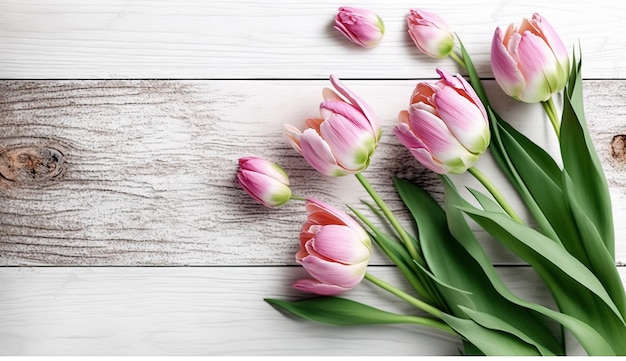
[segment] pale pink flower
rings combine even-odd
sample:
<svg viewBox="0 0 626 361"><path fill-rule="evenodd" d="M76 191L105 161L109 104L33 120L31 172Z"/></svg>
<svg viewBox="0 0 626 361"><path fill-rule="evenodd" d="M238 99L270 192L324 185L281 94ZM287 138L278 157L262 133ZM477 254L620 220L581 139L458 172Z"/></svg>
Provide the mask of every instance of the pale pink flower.
<svg viewBox="0 0 626 361"><path fill-rule="evenodd" d="M355 44L368 48L376 46L382 39L385 29L383 21L377 14L370 10L352 7L340 7L336 16L334 28L341 32L342 34Z"/></svg>
<svg viewBox="0 0 626 361"><path fill-rule="evenodd" d="M419 9L411 9L410 13L407 17L408 29L409 34L416 46L425 54L434 58L443 58L448 56L453 50L455 42L454 35L452 31L443 19L434 13Z"/></svg>
<svg viewBox="0 0 626 361"><path fill-rule="evenodd" d="M288 141L307 161L313 168L325 175L332 176L340 176L357 173L366 169L377 146L381 133L377 118L371 108L358 96L342 84L335 76L331 75L330 81L338 93L328 88L323 88L323 101L320 105L320 118L306 120L306 129L302 132L293 126L286 124L286 137Z"/></svg>
<svg viewBox="0 0 626 361"><path fill-rule="evenodd" d="M280 206L289 200L291 196L291 191L289 187L289 180L285 171L278 165L266 159L258 157L244 157L239 159L239 169L237 174L237 178L240 185L251 197L266 207Z"/></svg>
<svg viewBox="0 0 626 361"><path fill-rule="evenodd" d="M409 111L402 111L399 115L400 122L394 129L394 133L402 144L407 147L413 156L425 166L436 173L442 174L451 173L456 174L463 173L476 162L479 157L486 149L490 141L490 135L487 114L479 98L469 83L460 75L453 76L443 70L437 69L441 79L435 83L418 83L412 95Z"/></svg>
<svg viewBox="0 0 626 361"><path fill-rule="evenodd" d="M357 222L344 212L318 200L306 199L306 209L309 214L300 234L300 249L296 255L296 259L313 278L297 280L292 286L300 290L325 295L334 295L351 289L361 282L365 274L371 253L371 241L368 234Z"/></svg>
<svg viewBox="0 0 626 361"><path fill-rule="evenodd" d="M499 26L495 31L491 49L491 58L492 70L496 80L505 93L514 98L529 103L534 103L548 100L552 94L561 91L567 83L569 72L569 57L567 49L558 35L546 19L535 13L530 20L524 18L519 28L510 23L504 34Z"/></svg>

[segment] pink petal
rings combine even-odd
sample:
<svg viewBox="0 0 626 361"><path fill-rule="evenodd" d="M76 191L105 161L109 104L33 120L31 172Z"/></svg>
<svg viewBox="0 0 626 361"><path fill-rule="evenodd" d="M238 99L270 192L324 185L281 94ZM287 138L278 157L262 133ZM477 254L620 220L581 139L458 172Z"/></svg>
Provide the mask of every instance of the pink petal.
<svg viewBox="0 0 626 361"><path fill-rule="evenodd" d="M450 172L452 168L434 159L427 149L423 148L413 148L409 149L411 154L423 165L430 170L438 174L446 174Z"/></svg>
<svg viewBox="0 0 626 361"><path fill-rule="evenodd" d="M368 104L364 101L356 94L348 88L334 75L330 75L330 82L340 94L347 98L350 102L362 112L368 120L373 134L378 134L379 130L378 120L374 112Z"/></svg>
<svg viewBox="0 0 626 361"><path fill-rule="evenodd" d="M421 108L419 103L412 105L409 115L410 128L417 138L419 138L426 146L430 152L436 154L446 152L452 149L454 150L460 146L462 147L458 141L450 131L445 123L437 116Z"/></svg>
<svg viewBox="0 0 626 361"><path fill-rule="evenodd" d="M369 237L363 228L351 217L346 213L322 201L307 197L305 206L306 210L309 214L307 220L314 223L322 225L334 224L341 225L345 225L361 233L361 238L369 240Z"/></svg>
<svg viewBox="0 0 626 361"><path fill-rule="evenodd" d="M326 119L334 113L340 114L352 122L354 126L360 129L365 130L372 130L368 120L361 111L350 104L342 100L341 101L331 100L325 100L320 105L320 113L323 118Z"/></svg>
<svg viewBox="0 0 626 361"><path fill-rule="evenodd" d="M479 109L483 115L486 123L488 124L488 118L487 113L482 102L473 88L459 73L454 77L459 80L460 85L464 91L469 100L475 104Z"/></svg>
<svg viewBox="0 0 626 361"><path fill-rule="evenodd" d="M451 32L450 28L444 20L444 19L435 13L421 9L410 9L410 14L409 18L416 23L422 25L429 25L437 27Z"/></svg>
<svg viewBox="0 0 626 361"><path fill-rule="evenodd" d="M330 296L339 294L346 291L350 290L351 288L340 287L340 286L322 283L317 280L313 279L300 279L293 283L292 287L301 291L313 293L320 295Z"/></svg>
<svg viewBox="0 0 626 361"><path fill-rule="evenodd" d="M460 170L467 161L473 160L471 164L477 159L477 155L470 153L456 138L441 119L429 112L419 108L419 103L412 106L409 118L410 126L413 132L426 146L425 148L432 158L445 165Z"/></svg>
<svg viewBox="0 0 626 361"><path fill-rule="evenodd" d="M534 25L540 30L540 34L549 45L558 61L562 63L569 64L569 54L562 40L548 21L543 17L536 13L532 16L532 22L537 25Z"/></svg>
<svg viewBox="0 0 626 361"><path fill-rule="evenodd" d="M250 171L264 174L284 184L289 185L289 179L287 174L281 167L274 163L270 161L263 158L257 157L244 157L239 159L239 163L240 167L246 170Z"/></svg>
<svg viewBox="0 0 626 361"><path fill-rule="evenodd" d="M401 123L394 127L394 133L399 140L420 163L432 171L439 174L446 174L450 170L446 166L432 157L426 146L411 130L408 124L403 121L404 113L409 114L404 110L401 114Z"/></svg>
<svg viewBox="0 0 626 361"><path fill-rule="evenodd" d="M328 259L345 264L352 264L370 260L370 250L364 242L362 235L351 228L347 226L335 225L327 225L322 228L309 243L311 248L317 253Z"/></svg>
<svg viewBox="0 0 626 361"><path fill-rule="evenodd" d="M494 75L497 82L506 94L515 98L519 96L525 84L524 77L520 70L518 69L516 61L509 53L504 43L501 29L497 27L492 41L491 54L491 64Z"/></svg>
<svg viewBox="0 0 626 361"><path fill-rule="evenodd" d="M519 46L519 67L526 80L526 87L521 99L526 102L533 103L549 99L552 94L561 89L555 89L558 71L558 64L551 50L543 40L543 39L527 31L522 37Z"/></svg>
<svg viewBox="0 0 626 361"><path fill-rule="evenodd" d="M355 172L363 170L369 163L369 159L375 148L376 144L376 139L367 131L361 130L355 126L351 121L338 114L332 114L321 126L321 136L326 141L339 165L343 168L351 172Z"/></svg>
<svg viewBox="0 0 626 361"><path fill-rule="evenodd" d="M275 206L283 203L289 199L291 195L291 192L288 186L264 174L259 173L242 169L239 170L237 177L241 187L253 198L262 204L268 206Z"/></svg>
<svg viewBox="0 0 626 361"><path fill-rule="evenodd" d="M345 170L339 166L327 142L313 129L309 128L303 132L300 138L303 156L311 166L321 173L328 176L341 176L347 174Z"/></svg>
<svg viewBox="0 0 626 361"><path fill-rule="evenodd" d="M401 122L401 123L395 126L393 130L395 135L402 144L409 149L413 149L426 148L426 146L421 139L418 138L411 130L409 125L405 122Z"/></svg>
<svg viewBox="0 0 626 361"><path fill-rule="evenodd" d="M409 105L421 102L427 104L432 104L432 97L439 88L434 84L423 82L417 84L411 96Z"/></svg>
<svg viewBox="0 0 626 361"><path fill-rule="evenodd" d="M302 154L301 142L300 140L302 133L300 130L293 126L288 124L284 124L285 132L284 134L287 141L298 153Z"/></svg>
<svg viewBox="0 0 626 361"><path fill-rule="evenodd" d="M323 283L334 284L342 287L351 288L355 286L363 279L367 266L367 262L348 265L329 261L312 256L303 258L301 264L311 276Z"/></svg>
<svg viewBox="0 0 626 361"><path fill-rule="evenodd" d="M450 32L428 25L412 25L410 29L409 33L415 45L424 53L432 57L439 58L447 56L454 44L454 38Z"/></svg>
<svg viewBox="0 0 626 361"><path fill-rule="evenodd" d="M489 143L489 129L482 109L472 102L451 87L447 87L440 90L435 97L436 106L440 117L445 123L451 132L461 144L470 151L476 153L482 153L487 147Z"/></svg>

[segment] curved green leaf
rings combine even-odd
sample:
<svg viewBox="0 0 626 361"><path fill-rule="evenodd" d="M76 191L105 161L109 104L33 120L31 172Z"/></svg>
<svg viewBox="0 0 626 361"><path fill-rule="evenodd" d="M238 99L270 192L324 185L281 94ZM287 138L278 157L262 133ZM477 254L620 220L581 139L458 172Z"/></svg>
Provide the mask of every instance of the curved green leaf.
<svg viewBox="0 0 626 361"><path fill-rule="evenodd" d="M572 190L573 184L566 170L563 175L565 195L581 235L582 245L586 254L588 255L591 266L590 268L602 283L624 318L626 318L626 296L621 278L614 264L614 261L603 243L601 236L593 222L589 219L588 215L579 203ZM626 327L622 327L622 334L624 339L626 339Z"/></svg>
<svg viewBox="0 0 626 361"><path fill-rule="evenodd" d="M388 312L354 301L338 297L315 297L313 298L296 301L286 301L268 298L264 300L273 306L305 319L317 322L339 326L367 325L380 324L405 323L410 323L408 316Z"/></svg>
<svg viewBox="0 0 626 361"><path fill-rule="evenodd" d="M461 306L492 314L528 334L533 336L536 343L556 354L563 354L562 348L539 317L527 309L512 303L504 298L495 290L479 265L459 243L449 231L446 214L439 204L425 191L411 182L405 180L395 179L394 183L401 198L415 219L424 256L429 269L440 282L470 293L461 293L440 286L440 289L453 315L463 318L468 316L459 308Z"/></svg>
<svg viewBox="0 0 626 361"><path fill-rule="evenodd" d="M552 271L560 271L563 277L570 278L582 285L602 300L615 314L624 323L622 315L602 284L592 272L579 261L565 250L562 246L556 244L542 234L527 226L523 225L500 213L489 212L478 209L472 206L458 206L460 210L466 213L494 237L508 248L526 261L538 271L542 277L553 276Z"/></svg>
<svg viewBox="0 0 626 361"><path fill-rule="evenodd" d="M495 330L484 327L472 320L464 319L445 314L442 317L444 321L486 355L493 356L541 356L537 348L508 333Z"/></svg>
<svg viewBox="0 0 626 361"><path fill-rule="evenodd" d="M498 293L512 302L550 318L558 322L570 331L580 343L589 355L598 355L615 356L616 352L603 336L599 334L596 330L584 322L569 315L555 311L542 305L526 301L509 290L500 277L467 223L463 213L456 207L461 206L470 206L458 193L455 187L446 176L442 176L442 180L445 188L445 206L449 228L459 242L478 263Z"/></svg>
<svg viewBox="0 0 626 361"><path fill-rule="evenodd" d="M285 311L291 314L311 321L338 326L378 325L379 324L412 324L434 328L443 331L454 334L454 332L445 324L439 321L428 318L397 314L381 310L358 302L343 298L330 296L325 296L295 301L286 301L268 298L264 300L277 309Z"/></svg>
<svg viewBox="0 0 626 361"><path fill-rule="evenodd" d="M613 260L615 259L614 230L611 201L608 185L586 124L583 106L583 95L581 71L581 61L577 61L575 55L569 81L565 93L561 126L560 146L564 167L572 181L572 192L583 210L596 227L606 248Z"/></svg>
<svg viewBox="0 0 626 361"><path fill-rule="evenodd" d="M498 318L491 314L470 309L461 306L462 310L474 321L483 327L512 334L521 340L536 347L542 356L556 356L554 353L539 344L535 344L533 338L510 324Z"/></svg>

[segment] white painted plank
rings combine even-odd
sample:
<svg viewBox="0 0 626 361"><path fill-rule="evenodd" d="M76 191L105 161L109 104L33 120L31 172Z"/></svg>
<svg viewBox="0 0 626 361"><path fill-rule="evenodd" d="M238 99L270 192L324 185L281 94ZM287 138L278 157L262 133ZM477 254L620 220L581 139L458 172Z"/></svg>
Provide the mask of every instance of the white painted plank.
<svg viewBox="0 0 626 361"><path fill-rule="evenodd" d="M441 15L463 39L483 76L490 76L488 56L492 34L496 27L520 22L522 17L538 12L548 18L569 47L581 42L585 57L585 78L623 78L626 74L626 62L621 61L626 55L625 24L623 20L626 4L620 0L607 0L590 3L584 0L559 0L548 3L543 0L530 0L517 2L482 0L468 2L459 0L423 3L401 0L380 1L372 0L319 1L261 0L213 1L191 0L182 2L170 0L113 1L49 0L1 0L0 5L0 78L318 78L326 78L331 71L345 78L412 78L434 77L434 66L452 67L451 61L433 61L418 53L406 32L405 18L410 7L422 6ZM331 25L338 7L344 4L374 9L385 20L386 34L382 43L376 48L368 50L349 44Z"/></svg>
<svg viewBox="0 0 626 361"><path fill-rule="evenodd" d="M33 149L47 154L48 168L24 166L21 173L0 168L4 177L14 177L13 181L0 177L0 263L4 265L276 265L293 264L299 229L306 215L298 202L271 211L251 201L234 181L238 157L259 154L282 164L291 175L294 193L340 204L358 205L367 196L353 177L334 179L318 175L282 138L282 123L297 124L317 115L321 89L327 81L70 81L0 82L1 161L7 163L7 154L27 154ZM414 86L415 81L347 81L347 85L367 99L379 115L384 128L383 139L366 175L408 227L410 220L392 189L391 176L413 179L441 199L439 179L419 165L397 141L391 131ZM624 85L622 81L587 81L585 90L589 125L608 177L614 201L617 262L625 262L626 255L626 211L625 159L611 154L611 137L626 133L622 119ZM499 111L538 142L554 151L555 137L539 106L530 106L504 98L493 81L486 84ZM478 230L479 236L495 263L507 264L520 262ZM487 154L478 163L509 196L513 194ZM453 177L459 186L481 187L467 175ZM54 163L54 148L63 154L63 162ZM388 263L377 254L372 263ZM520 202L513 196L512 203L521 211Z"/></svg>
<svg viewBox="0 0 626 361"><path fill-rule="evenodd" d="M308 322L285 316L263 302L263 298L295 299L307 296L290 289L289 284L305 274L300 267L100 268L45 267L41 268L6 268L0 268L0 325L0 354L7 355L456 355L459 344L453 337L423 328L404 326L388 326L340 328ZM532 301L553 306L536 276L526 267L498 268L513 291ZM394 312L412 312L411 308L368 283L363 283L344 296ZM401 285L393 267L372 267L370 272L394 284ZM622 267L619 272L626 280L626 270Z"/></svg>

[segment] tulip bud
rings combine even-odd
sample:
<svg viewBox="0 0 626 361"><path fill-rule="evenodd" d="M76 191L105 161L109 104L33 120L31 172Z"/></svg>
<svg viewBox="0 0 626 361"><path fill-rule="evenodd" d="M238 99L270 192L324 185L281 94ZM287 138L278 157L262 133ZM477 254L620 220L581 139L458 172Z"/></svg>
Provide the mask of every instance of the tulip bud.
<svg viewBox="0 0 626 361"><path fill-rule="evenodd" d="M443 70L437 69L441 79L434 84L424 83L417 84L412 96L409 111L402 111L399 116L400 123L394 128L394 133L402 144L407 147L413 156L425 166L436 173L443 174L450 173L459 174L464 172L473 165L488 146L490 141L490 133L488 120L486 112L479 98L468 82L460 75L452 76Z"/></svg>
<svg viewBox="0 0 626 361"><path fill-rule="evenodd" d="M240 185L250 196L263 205L268 207L279 206L287 202L291 198L291 193L288 176L284 170L278 165L260 157L245 157L239 159L239 168L237 176Z"/></svg>
<svg viewBox="0 0 626 361"><path fill-rule="evenodd" d="M336 16L334 28L339 31L351 41L356 44L368 48L376 46L382 39L385 30L383 20L371 10L349 7L340 7Z"/></svg>
<svg viewBox="0 0 626 361"><path fill-rule="evenodd" d="M309 119L305 122L307 127L303 132L290 125L285 125L287 140L307 161L314 168L324 175L333 176L340 176L358 173L366 169L370 163L370 159L377 146L381 133L377 119L372 110L364 101L340 82L335 76L331 75L330 80L339 94L326 87L323 92L324 101L320 105L320 114L322 118ZM345 99L339 95L343 95Z"/></svg>
<svg viewBox="0 0 626 361"><path fill-rule="evenodd" d="M365 274L371 253L371 241L368 234L358 223L345 213L320 201L312 199L306 199L306 209L309 214L300 234L300 249L296 255L296 261L301 264L314 279L302 279L295 282L292 286L297 289L322 295L334 295L351 289L361 282Z"/></svg>
<svg viewBox="0 0 626 361"><path fill-rule="evenodd" d="M518 100L529 103L535 103L548 100L553 94L562 90L566 85L569 74L569 56L563 42L546 19L535 13L530 20L524 18L518 29L511 23L504 34L500 28L495 29L491 50L491 64L495 79L506 94Z"/></svg>
<svg viewBox="0 0 626 361"><path fill-rule="evenodd" d="M443 58L448 56L453 50L455 42L454 38L454 34L442 18L435 14L427 11L416 9L411 9L410 14L407 18L408 28L408 32L416 46L424 53L429 56L435 58Z"/></svg>

